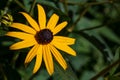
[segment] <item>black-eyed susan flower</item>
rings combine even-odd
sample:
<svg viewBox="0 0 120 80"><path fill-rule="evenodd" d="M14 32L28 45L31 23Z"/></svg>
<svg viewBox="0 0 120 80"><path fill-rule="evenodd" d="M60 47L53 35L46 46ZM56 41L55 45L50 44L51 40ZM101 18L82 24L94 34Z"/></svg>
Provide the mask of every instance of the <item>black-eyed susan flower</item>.
<svg viewBox="0 0 120 80"><path fill-rule="evenodd" d="M57 49L61 50L71 55L75 56L76 54L76 52L71 48L68 46L74 44L75 40L76 39L60 36L55 36L58 32L62 30L67 24L67 21L61 22L63 23L57 24L59 17L57 14L53 14L50 18L47 24L46 23L46 15L44 10L42 6L38 4L37 6L38 8L38 24L31 16L24 12L21 12L21 13L26 19L29 22L30 26L24 25L26 24L16 23L12 23L11 27L16 28L24 32L9 32L5 35L21 39L22 41L16 43L11 46L10 47L11 50L16 50L33 46L32 48L27 55L25 60L25 64L31 62L31 61L35 56L36 58L36 60L35 65L33 71L33 73L36 73L40 67L42 62L42 58L43 58L46 68L49 74L52 75L54 71L54 68L52 56L56 57L55 58L58 62L63 68L64 69L68 68L67 67L66 61L65 61L60 53Z"/></svg>

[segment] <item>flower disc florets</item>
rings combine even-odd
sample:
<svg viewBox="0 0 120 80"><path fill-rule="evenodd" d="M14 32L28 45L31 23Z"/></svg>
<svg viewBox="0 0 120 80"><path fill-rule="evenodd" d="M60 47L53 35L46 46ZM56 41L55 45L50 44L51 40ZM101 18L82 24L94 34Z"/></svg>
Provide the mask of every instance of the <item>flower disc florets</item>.
<svg viewBox="0 0 120 80"><path fill-rule="evenodd" d="M39 44L47 44L51 42L53 38L53 33L48 29L45 29L41 30L38 32L37 33L35 36L36 39Z"/></svg>

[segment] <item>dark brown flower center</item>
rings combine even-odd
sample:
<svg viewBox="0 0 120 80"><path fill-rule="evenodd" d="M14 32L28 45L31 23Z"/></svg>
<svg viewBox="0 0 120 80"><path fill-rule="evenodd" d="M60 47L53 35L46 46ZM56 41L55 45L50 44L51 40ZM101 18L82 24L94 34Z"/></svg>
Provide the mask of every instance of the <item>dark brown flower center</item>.
<svg viewBox="0 0 120 80"><path fill-rule="evenodd" d="M51 42L53 38L53 33L48 29L45 29L41 30L38 32L37 33L35 36L35 38L39 44L47 44Z"/></svg>

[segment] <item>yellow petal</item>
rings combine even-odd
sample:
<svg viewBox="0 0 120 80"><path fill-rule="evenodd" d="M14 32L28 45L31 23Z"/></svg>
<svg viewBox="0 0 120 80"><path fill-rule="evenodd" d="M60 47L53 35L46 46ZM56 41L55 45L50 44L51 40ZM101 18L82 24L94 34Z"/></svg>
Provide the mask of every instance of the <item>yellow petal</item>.
<svg viewBox="0 0 120 80"><path fill-rule="evenodd" d="M54 36L56 34L64 28L67 24L67 22L65 21L63 22L58 25L52 30Z"/></svg>
<svg viewBox="0 0 120 80"><path fill-rule="evenodd" d="M36 60L35 65L33 71L33 73L36 73L39 69L41 65L42 61L42 53L43 55L42 50L42 45L39 45L39 47L36 53L37 55L36 56Z"/></svg>
<svg viewBox="0 0 120 80"><path fill-rule="evenodd" d="M38 54L36 54L39 47L38 43L37 45L36 45L31 49L27 55L24 63L26 64L27 63L31 62L31 60Z"/></svg>
<svg viewBox="0 0 120 80"><path fill-rule="evenodd" d="M48 45L43 45L43 57L47 70L50 75L52 75L54 71L53 62L51 53Z"/></svg>
<svg viewBox="0 0 120 80"><path fill-rule="evenodd" d="M52 42L55 43L63 43L69 45L71 45L75 43L75 39L73 38L66 37L60 36L54 36L54 38Z"/></svg>
<svg viewBox="0 0 120 80"><path fill-rule="evenodd" d="M34 35L29 34L22 32L9 32L5 34L5 35L17 38L21 39L25 39L23 40L28 39L33 39L34 37Z"/></svg>
<svg viewBox="0 0 120 80"><path fill-rule="evenodd" d="M38 8L38 20L40 27L40 29L44 29L46 26L46 15L44 10L42 6L38 4L37 6Z"/></svg>
<svg viewBox="0 0 120 80"><path fill-rule="evenodd" d="M11 46L10 47L11 50L16 50L29 47L35 45L37 42L34 40L23 40L25 41L21 41L16 43Z"/></svg>
<svg viewBox="0 0 120 80"><path fill-rule="evenodd" d="M24 24L18 23L12 23L11 27L16 28L25 32L32 34L36 34L36 31L30 27Z"/></svg>
<svg viewBox="0 0 120 80"><path fill-rule="evenodd" d="M32 27L37 31L41 30L40 29L37 23L29 14L22 12L20 13L24 15L24 16Z"/></svg>
<svg viewBox="0 0 120 80"><path fill-rule="evenodd" d="M55 47L71 55L76 56L76 52L71 48L67 45L66 44L56 43L52 43Z"/></svg>
<svg viewBox="0 0 120 80"><path fill-rule="evenodd" d="M68 68L67 67L66 61L64 59L60 53L54 46L50 45L49 44L50 48L50 49L52 53L55 58L63 68L64 69Z"/></svg>
<svg viewBox="0 0 120 80"><path fill-rule="evenodd" d="M55 27L59 19L59 16L55 14L53 14L47 24L47 28L48 28L52 31Z"/></svg>

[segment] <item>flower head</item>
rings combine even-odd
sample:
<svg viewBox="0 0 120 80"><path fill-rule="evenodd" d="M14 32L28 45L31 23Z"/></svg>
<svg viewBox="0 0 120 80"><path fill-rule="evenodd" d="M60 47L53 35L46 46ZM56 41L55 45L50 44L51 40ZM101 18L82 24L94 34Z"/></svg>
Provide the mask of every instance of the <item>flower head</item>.
<svg viewBox="0 0 120 80"><path fill-rule="evenodd" d="M8 14L4 14L3 16L2 14L2 17L0 21L2 23L7 26L10 26L12 24L13 20L13 19L12 15Z"/></svg>
<svg viewBox="0 0 120 80"><path fill-rule="evenodd" d="M53 55L58 62L63 68L64 69L68 68L67 67L66 61L65 61L60 53L57 49L61 50L71 55L75 56L76 54L76 52L68 46L74 44L75 40L76 39L60 36L55 36L58 32L62 30L67 24L67 21L61 22L63 23L57 24L59 17L57 14L53 14L50 18L47 24L46 23L46 15L44 10L42 6L38 4L37 6L38 8L38 24L31 16L24 12L21 12L21 13L26 19L29 22L30 26L24 25L26 24L18 23L12 23L11 27L16 28L22 31L17 32L13 31L14 32L9 32L5 35L21 39L22 41L16 43L11 46L10 47L11 50L16 50L33 46L31 50L28 53L25 60L25 64L31 62L31 61L35 56L36 58L36 60L35 65L33 71L33 73L36 73L40 67L42 62L42 58L43 58L46 68L49 74L52 75L54 71L54 68L52 56Z"/></svg>

